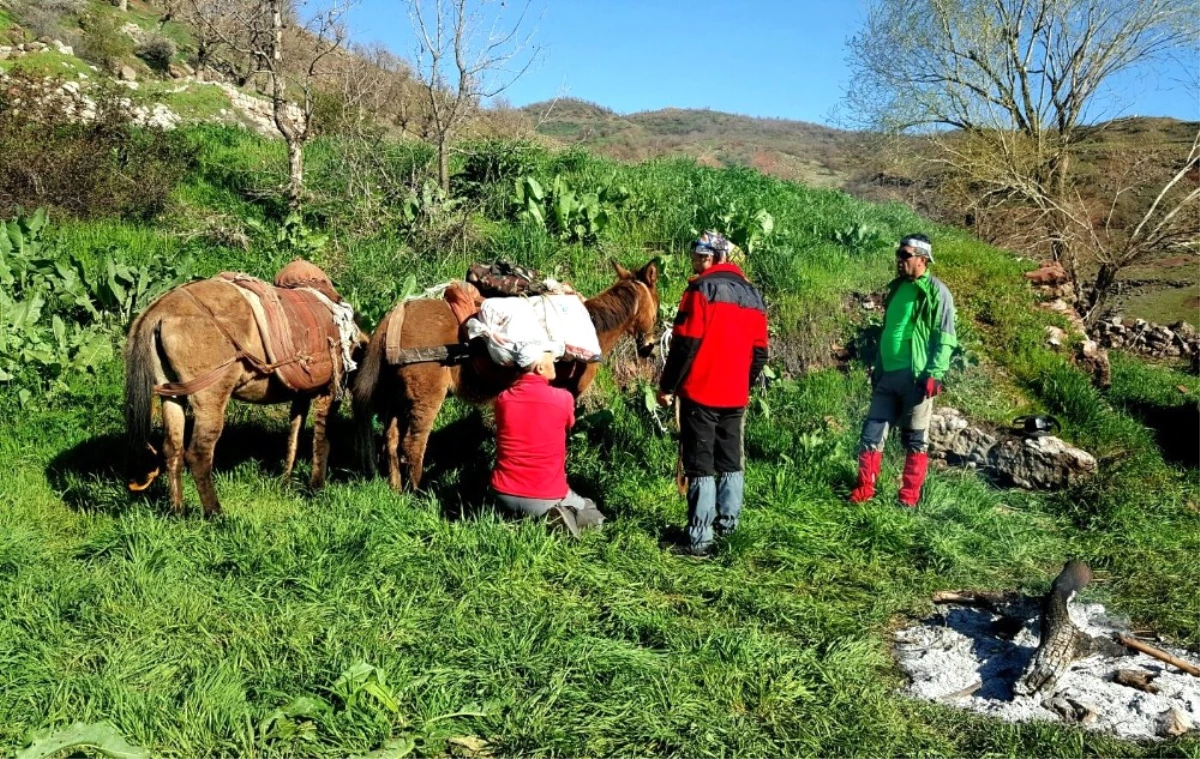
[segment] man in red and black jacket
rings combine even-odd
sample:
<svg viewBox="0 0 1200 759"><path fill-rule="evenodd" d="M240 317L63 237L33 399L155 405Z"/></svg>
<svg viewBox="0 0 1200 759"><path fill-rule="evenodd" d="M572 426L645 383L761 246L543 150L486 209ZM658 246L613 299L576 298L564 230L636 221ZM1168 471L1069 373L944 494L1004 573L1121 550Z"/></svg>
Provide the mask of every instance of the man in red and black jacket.
<svg viewBox="0 0 1200 759"><path fill-rule="evenodd" d="M666 406L676 393L680 399L681 457L688 484L688 553L701 556L712 554L714 525L718 534L727 534L736 528L743 500L744 480L743 430L750 387L756 382L768 358L767 312L760 292L748 282L740 268L727 260L734 247L722 234L707 231L692 245L693 276L683 296L673 328L669 353L659 383L658 401Z"/></svg>

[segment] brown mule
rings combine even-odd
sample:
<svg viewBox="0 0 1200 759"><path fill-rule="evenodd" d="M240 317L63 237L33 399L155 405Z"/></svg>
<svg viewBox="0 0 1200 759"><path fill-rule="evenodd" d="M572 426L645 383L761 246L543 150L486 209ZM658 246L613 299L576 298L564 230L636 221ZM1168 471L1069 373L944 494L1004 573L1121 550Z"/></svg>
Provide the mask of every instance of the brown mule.
<svg viewBox="0 0 1200 759"><path fill-rule="evenodd" d="M126 346L125 418L130 449L137 455L131 463L129 489L144 491L159 474L159 462L166 463L171 507L177 514L183 511L182 469L185 458L196 484L205 516L218 515L220 508L212 476L213 454L224 425L226 408L231 398L258 404L291 403L290 422L284 477L290 476L296 456L300 431L311 405L315 404L311 485L316 489L324 485L329 448L325 430L329 416L337 412L339 373L312 392L296 392L283 383L266 362L266 346L250 305L233 284L209 279L177 287L158 298L132 324ZM161 396L164 437L161 458L150 442L153 397ZM194 421L190 440L185 447L185 407L190 408Z"/></svg>
<svg viewBox="0 0 1200 759"><path fill-rule="evenodd" d="M372 336L366 359L354 385L354 408L359 431L359 447L368 471L375 469L370 419L377 411L383 419L390 486L401 488L401 460L405 464L407 483L414 489L420 485L426 448L434 421L449 391L476 405L490 401L514 380L516 369L496 365L486 357L477 357L458 367L436 363L388 364L386 354L388 319L386 315ZM652 261L635 273L615 264L618 281L602 293L584 301L596 329L603 354L607 355L621 337L628 334L638 342L638 355L648 359L655 347L654 330L658 320L659 298L657 287L659 272L657 261ZM404 310L401 346L409 349L459 343L459 325L446 301L421 298L396 305ZM577 398L593 381L599 364L567 361L557 363L555 385L570 390Z"/></svg>

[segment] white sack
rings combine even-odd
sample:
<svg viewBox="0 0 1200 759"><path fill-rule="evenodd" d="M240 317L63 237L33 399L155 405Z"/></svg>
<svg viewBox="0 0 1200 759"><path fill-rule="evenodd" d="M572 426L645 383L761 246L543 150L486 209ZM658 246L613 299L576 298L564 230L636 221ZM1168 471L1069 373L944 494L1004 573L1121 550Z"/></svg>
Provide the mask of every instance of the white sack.
<svg viewBox="0 0 1200 759"><path fill-rule="evenodd" d="M485 336L489 355L498 364L526 367L534 363L544 352L549 352L557 359L566 356L577 360L594 361L601 359L598 339L586 309L578 296L572 295L489 298L483 302L478 316L467 320L466 327L469 339Z"/></svg>

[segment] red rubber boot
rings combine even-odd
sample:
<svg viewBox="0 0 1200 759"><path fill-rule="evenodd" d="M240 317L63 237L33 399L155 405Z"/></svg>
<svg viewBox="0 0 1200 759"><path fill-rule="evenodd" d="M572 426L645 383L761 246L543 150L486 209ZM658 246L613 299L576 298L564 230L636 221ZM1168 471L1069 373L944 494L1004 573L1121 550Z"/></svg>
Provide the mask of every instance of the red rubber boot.
<svg viewBox="0 0 1200 759"><path fill-rule="evenodd" d="M874 497L876 484L881 469L882 457L882 451L868 450L859 454L859 467L857 485L851 492L849 499L851 503L863 503Z"/></svg>
<svg viewBox="0 0 1200 759"><path fill-rule="evenodd" d="M898 495L900 504L909 508L915 508L920 498L923 484L926 477L928 466L928 454L924 452L907 452L902 477L902 484Z"/></svg>

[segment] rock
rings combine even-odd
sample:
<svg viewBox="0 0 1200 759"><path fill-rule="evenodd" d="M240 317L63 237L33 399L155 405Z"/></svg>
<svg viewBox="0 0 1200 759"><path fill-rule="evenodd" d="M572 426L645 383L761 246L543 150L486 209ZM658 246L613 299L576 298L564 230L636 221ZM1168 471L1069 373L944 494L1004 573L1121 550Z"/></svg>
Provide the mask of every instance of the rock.
<svg viewBox="0 0 1200 759"><path fill-rule="evenodd" d="M1170 328L1175 334L1186 340L1192 339L1200 337L1195 327L1186 321L1181 320L1171 325Z"/></svg>
<svg viewBox="0 0 1200 759"><path fill-rule="evenodd" d="M47 49L47 45L41 42L35 41L33 42L29 42L25 44L25 52L39 52Z"/></svg>
<svg viewBox="0 0 1200 759"><path fill-rule="evenodd" d="M1189 716L1182 710L1177 707L1172 707L1162 714L1160 725L1160 730L1161 734L1173 737L1178 737L1192 730L1193 725Z"/></svg>
<svg viewBox="0 0 1200 759"><path fill-rule="evenodd" d="M119 66L117 73L118 78L122 81L132 82L136 81L137 75L136 71L131 66L123 64Z"/></svg>
<svg viewBox="0 0 1200 759"><path fill-rule="evenodd" d="M1079 346L1074 357L1076 364L1091 374L1093 386L1103 389L1111 388L1111 364L1107 352L1095 341L1086 338Z"/></svg>
<svg viewBox="0 0 1200 759"><path fill-rule="evenodd" d="M1024 277L1030 281L1034 286L1052 286L1061 285L1068 282L1069 278L1067 273L1060 263L1055 262L1044 265L1037 270L1025 273Z"/></svg>
<svg viewBox="0 0 1200 759"><path fill-rule="evenodd" d="M171 62L168 66L168 75L173 79L182 79L187 77L188 75L180 65Z"/></svg>
<svg viewBox="0 0 1200 759"><path fill-rule="evenodd" d="M1030 439L1012 438L1002 440L988 451L988 469L999 479L1030 490L1058 490L1075 485L1095 475L1098 463L1091 454L1073 446L1054 436Z"/></svg>
<svg viewBox="0 0 1200 759"><path fill-rule="evenodd" d="M132 39L136 42L140 42L144 34L144 32L141 27L131 22L127 22L121 27L120 31L124 34Z"/></svg>
<svg viewBox="0 0 1200 759"><path fill-rule="evenodd" d="M62 55L70 56L74 55L73 47L65 44L58 40L55 40L53 44L54 49Z"/></svg>
<svg viewBox="0 0 1200 759"><path fill-rule="evenodd" d="M43 35L39 37L36 41L44 45L49 45L53 44L53 39L47 35Z"/></svg>
<svg viewBox="0 0 1200 759"><path fill-rule="evenodd" d="M11 54L11 49L0 48L0 61L6 60L10 58Z"/></svg>
<svg viewBox="0 0 1200 759"><path fill-rule="evenodd" d="M1050 325L1045 328L1048 344L1054 347L1060 347L1066 343L1068 337L1066 332L1060 328Z"/></svg>

